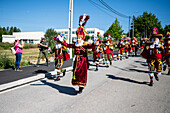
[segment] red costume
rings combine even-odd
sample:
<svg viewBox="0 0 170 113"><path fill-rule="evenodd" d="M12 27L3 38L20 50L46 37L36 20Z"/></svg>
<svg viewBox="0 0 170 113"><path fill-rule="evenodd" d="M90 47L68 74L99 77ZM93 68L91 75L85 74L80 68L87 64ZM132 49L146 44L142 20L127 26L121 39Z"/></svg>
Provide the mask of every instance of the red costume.
<svg viewBox="0 0 170 113"><path fill-rule="evenodd" d="M136 57L137 53L137 50L138 42L136 38L133 38L131 42L131 50L133 57L135 55Z"/></svg>
<svg viewBox="0 0 170 113"><path fill-rule="evenodd" d="M102 52L102 48L100 46L101 40L99 38L95 38L97 39L94 39L94 43L95 47L92 49L93 53L93 62L97 63L96 64L96 72L98 69L99 63L100 55Z"/></svg>
<svg viewBox="0 0 170 113"><path fill-rule="evenodd" d="M130 51L131 51L131 47L130 43L128 39L126 39L124 43L125 43L124 52L125 50L126 57L127 59Z"/></svg>
<svg viewBox="0 0 170 113"><path fill-rule="evenodd" d="M119 38L119 44L116 46L119 48L118 59L119 61L119 59L122 60L124 50L125 44L123 41L122 37L120 40Z"/></svg>
<svg viewBox="0 0 170 113"><path fill-rule="evenodd" d="M104 51L105 59L107 67L109 67L109 62L110 60L110 65L112 65L112 60L114 59L113 55L113 51L114 49L112 45L111 44L111 40L109 39L105 39L104 44L105 42L104 47Z"/></svg>
<svg viewBox="0 0 170 113"><path fill-rule="evenodd" d="M79 25L80 26L77 30L77 39L76 43L70 44L68 44L61 39L60 40L64 46L68 47L69 48L73 48L74 50L74 56L73 63L74 61L73 70L72 85L78 85L79 87L79 92L77 93L81 93L85 86L86 86L87 80L87 70L89 66L88 64L87 49L95 48L94 47L94 45L89 44L86 42L84 40L86 33L86 32L83 26L84 26L87 21L89 18L89 16L85 14L80 16Z"/></svg>
<svg viewBox="0 0 170 113"><path fill-rule="evenodd" d="M164 48L161 44L159 40L162 38L162 34L157 34L158 31L156 27L155 29L154 27L152 35L149 42L147 42L142 52L141 53L142 57L143 57L147 59L147 61L149 68L150 84L151 87L153 84L153 76L155 76L155 78L158 82L159 79L157 75L161 75L162 67L162 55L161 55L164 50ZM155 71L156 69L156 73Z"/></svg>
<svg viewBox="0 0 170 113"><path fill-rule="evenodd" d="M140 41L140 47L143 49L146 43L146 38L142 38Z"/></svg>
<svg viewBox="0 0 170 113"><path fill-rule="evenodd" d="M168 65L168 75L170 75L170 32L167 32L167 33L164 40L165 49L164 58L164 63L165 61Z"/></svg>

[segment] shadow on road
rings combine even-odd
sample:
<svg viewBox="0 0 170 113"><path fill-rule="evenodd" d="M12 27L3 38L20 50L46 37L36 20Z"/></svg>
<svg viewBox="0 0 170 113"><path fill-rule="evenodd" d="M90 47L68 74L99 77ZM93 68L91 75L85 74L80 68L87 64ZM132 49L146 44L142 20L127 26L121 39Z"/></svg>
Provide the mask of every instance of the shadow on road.
<svg viewBox="0 0 170 113"><path fill-rule="evenodd" d="M139 63L143 66L148 66L147 63L147 62L140 61L136 61L134 62Z"/></svg>
<svg viewBox="0 0 170 113"><path fill-rule="evenodd" d="M148 71L136 69L128 69L131 71L141 72L144 73L148 73Z"/></svg>
<svg viewBox="0 0 170 113"><path fill-rule="evenodd" d="M63 93L69 95L77 95L77 92L74 88L65 86L60 86L60 85L48 82L46 80L42 80L40 81L44 84L30 84L32 85L36 85L34 86L39 85L47 85L57 90L61 93Z"/></svg>
<svg viewBox="0 0 170 113"><path fill-rule="evenodd" d="M44 70L38 70L34 72L33 73L33 74L46 73L48 73L48 71Z"/></svg>
<svg viewBox="0 0 170 113"><path fill-rule="evenodd" d="M111 65L112 67L125 71L130 71L128 69L122 68L115 66Z"/></svg>
<svg viewBox="0 0 170 113"><path fill-rule="evenodd" d="M133 83L140 84L149 85L149 82L144 82L146 81L142 82L138 81L127 78L117 77L113 75L107 74L106 75L107 77L111 79L118 80L120 80Z"/></svg>

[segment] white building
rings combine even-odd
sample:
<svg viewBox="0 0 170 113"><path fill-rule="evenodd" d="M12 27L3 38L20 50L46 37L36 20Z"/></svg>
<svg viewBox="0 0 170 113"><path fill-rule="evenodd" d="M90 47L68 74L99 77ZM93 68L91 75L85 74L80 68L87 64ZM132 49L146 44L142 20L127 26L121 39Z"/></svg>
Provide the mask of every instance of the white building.
<svg viewBox="0 0 170 113"><path fill-rule="evenodd" d="M13 35L2 35L2 42L6 42L13 43L15 40L15 38L20 39L20 40L25 42L26 43L30 43L35 44L39 43L42 37L44 37L45 33L43 32L14 32ZM104 31L97 28L85 28L86 32L90 35L88 36L97 36L97 32L100 32L101 35L105 34L104 33ZM61 32L65 34L68 38L68 29L56 29L54 30L58 33L60 32L61 34ZM76 33L77 29L72 29L72 38L74 42L77 38Z"/></svg>
<svg viewBox="0 0 170 113"><path fill-rule="evenodd" d="M86 32L90 35L88 36L97 36L97 32L100 32L101 35L105 34L104 33L104 31L97 28L85 28ZM64 33L67 37L68 35L69 30L67 29L56 29L54 30L58 33ZM77 29L72 29L72 39L74 42L77 38L76 33Z"/></svg>
<svg viewBox="0 0 170 113"><path fill-rule="evenodd" d="M20 39L20 41L24 41L26 43L30 43L35 44L39 43L42 37L44 37L45 33L43 32L14 32L13 35L2 35L2 42L6 42L13 43L17 37L17 39Z"/></svg>

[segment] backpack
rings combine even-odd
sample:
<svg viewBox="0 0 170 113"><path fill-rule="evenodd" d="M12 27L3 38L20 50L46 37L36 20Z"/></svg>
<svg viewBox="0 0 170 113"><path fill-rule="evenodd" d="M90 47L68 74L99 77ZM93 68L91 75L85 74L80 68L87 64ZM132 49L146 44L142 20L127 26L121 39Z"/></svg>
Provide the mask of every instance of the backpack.
<svg viewBox="0 0 170 113"><path fill-rule="evenodd" d="M16 53L16 52L14 48L14 47L11 48L11 52L14 56Z"/></svg>

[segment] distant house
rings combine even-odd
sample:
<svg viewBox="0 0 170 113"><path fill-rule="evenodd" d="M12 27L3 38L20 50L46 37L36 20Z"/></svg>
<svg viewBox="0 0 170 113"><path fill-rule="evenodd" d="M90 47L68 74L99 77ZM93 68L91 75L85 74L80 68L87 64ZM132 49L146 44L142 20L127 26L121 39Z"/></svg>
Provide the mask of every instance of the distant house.
<svg viewBox="0 0 170 113"><path fill-rule="evenodd" d="M24 41L26 43L30 43L35 44L39 43L42 37L44 37L45 33L43 32L14 32L13 35L2 35L2 42L6 42L13 43L15 40L15 38L20 39L20 41ZM97 28L85 28L86 32L90 35L88 36L97 36L97 32L100 32L101 35L105 34L104 33L104 31ZM56 29L54 30L58 33L64 33L68 38L68 34L69 30L67 29ZM77 38L76 33L77 29L72 29L72 39L74 42Z"/></svg>
<svg viewBox="0 0 170 113"><path fill-rule="evenodd" d="M20 41L24 41L26 43L30 43L35 44L39 43L42 37L44 37L45 33L43 32L14 32L13 35L2 35L2 42L6 42L13 43L17 37L17 39L20 39Z"/></svg>
<svg viewBox="0 0 170 113"><path fill-rule="evenodd" d="M101 35L105 34L104 33L104 31L97 28L85 28L86 32L90 35L88 36L97 36L97 32L100 32ZM69 30L67 29L56 29L54 30L58 33L64 33L67 37L68 35ZM77 38L76 33L77 29L72 29L72 39L74 42Z"/></svg>

